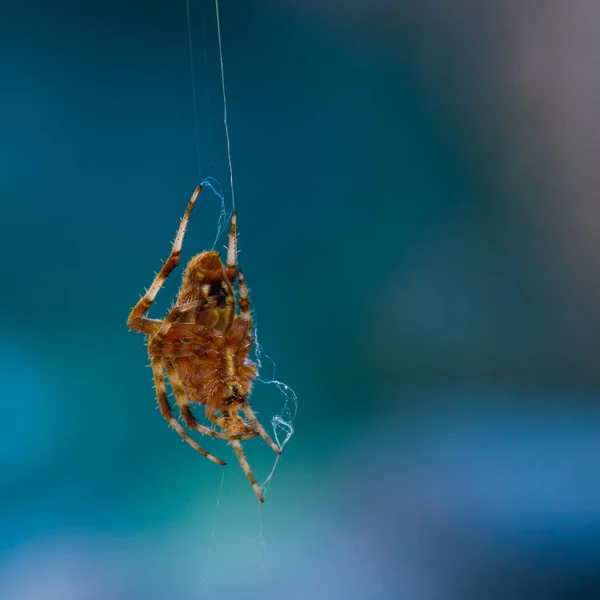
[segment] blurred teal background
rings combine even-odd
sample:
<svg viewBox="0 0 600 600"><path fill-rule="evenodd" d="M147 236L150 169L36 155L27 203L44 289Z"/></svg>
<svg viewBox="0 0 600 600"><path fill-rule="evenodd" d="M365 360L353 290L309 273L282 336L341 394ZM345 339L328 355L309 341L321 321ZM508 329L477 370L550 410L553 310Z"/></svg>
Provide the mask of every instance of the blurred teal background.
<svg viewBox="0 0 600 600"><path fill-rule="evenodd" d="M25 600L234 599L457 599L600 598L600 210L598 205L600 6L581 2L453 1L221 0L221 23L242 265L251 289L261 343L277 365L276 377L291 385L299 397L295 429L260 506L228 446L202 441L229 464L223 470L198 456L167 427L156 407L143 337L126 329L127 314L168 254L182 211L199 180L195 142L199 142L201 175L219 179L230 201L214 3L190 0L199 132L194 122L185 1L2 3L0 26L1 275L0 346L2 368L0 582L3 598ZM220 202L207 192L195 210L184 246L184 259L213 244ZM265 423L285 402L274 387L258 384L251 400ZM272 451L253 440L245 445L260 482L273 467ZM163 315L178 288L174 276L150 314Z"/></svg>

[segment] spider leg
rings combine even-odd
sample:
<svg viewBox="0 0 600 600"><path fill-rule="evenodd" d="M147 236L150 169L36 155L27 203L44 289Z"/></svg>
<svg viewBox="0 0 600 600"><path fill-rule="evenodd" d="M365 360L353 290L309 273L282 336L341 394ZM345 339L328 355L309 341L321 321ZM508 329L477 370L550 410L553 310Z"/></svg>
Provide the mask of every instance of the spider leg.
<svg viewBox="0 0 600 600"><path fill-rule="evenodd" d="M241 466L253 487L256 494L260 502L265 502L261 491L252 472L249 464L247 460L243 451L241 443L238 441L230 441L233 447Z"/></svg>
<svg viewBox="0 0 600 600"><path fill-rule="evenodd" d="M188 428L193 429L205 435L215 438L229 440L250 439L259 435L248 427L250 433L244 434L245 433L238 434L222 433L199 424L195 418L190 408L189 401L185 392L180 378L171 360L163 358L163 364L165 368L181 414Z"/></svg>
<svg viewBox="0 0 600 600"><path fill-rule="evenodd" d="M158 329L150 338L148 344L149 351L150 355L175 357L188 356L199 350L198 344L189 344L182 347L178 342L188 339L196 338L198 333L198 325L194 323L177 323L176 321L179 316L190 310L206 304L208 308L216 303L216 299L210 298L207 300L195 301L175 306L170 310L164 321L160 321ZM177 341L170 342L165 342L165 338L173 331Z"/></svg>
<svg viewBox="0 0 600 600"><path fill-rule="evenodd" d="M248 403L244 402L241 407L243 412L246 417L250 422L253 427L263 439L277 454L281 454L282 452L281 448L271 440L271 439L264 428L260 423L257 418L254 412Z"/></svg>
<svg viewBox="0 0 600 600"><path fill-rule="evenodd" d="M238 302L242 317L246 319L248 323L248 328L252 327L252 321L250 309L250 305L248 289L245 280L242 270L238 268L239 294L239 298Z"/></svg>
<svg viewBox="0 0 600 600"><path fill-rule="evenodd" d="M151 355L174 357L190 356L201 351L202 346L197 343L199 327L203 329L210 329L212 324L216 322L219 316L214 309L217 305L218 300L214 297L208 297L201 300L174 306L168 314L164 321L154 320L147 320L153 322L153 330L147 333L150 337L148 347ZM188 311L202 306L202 311L197 315L198 323L177 322L178 317ZM170 334L172 341L165 341ZM184 346L179 342L184 341Z"/></svg>
<svg viewBox="0 0 600 600"><path fill-rule="evenodd" d="M252 319L250 309L250 303L248 290L242 270L238 268L239 294L239 305L242 317L247 321L249 330L252 325ZM281 450L271 439L264 428L259 422L255 414L246 400L241 407L245 415L254 428L267 443L277 454L281 454Z"/></svg>
<svg viewBox="0 0 600 600"><path fill-rule="evenodd" d="M205 411L205 414L209 420L225 431L231 431L234 427L232 427L232 421L235 422L235 429L247 431L247 433L241 434L244 436L239 438L237 434L231 434L230 440L239 439L249 439L260 436L258 432L251 428L249 424L245 422L236 415L228 413L226 418L218 415L212 410L207 407Z"/></svg>
<svg viewBox="0 0 600 600"><path fill-rule="evenodd" d="M218 415L212 410L207 407L205 413L208 419L222 429L227 430L229 427L227 420L223 418ZM257 434L253 437L255 437L259 434Z"/></svg>
<svg viewBox="0 0 600 600"><path fill-rule="evenodd" d="M189 218L201 189L199 185L194 192L188 204L173 243L170 255L164 263L143 297L137 303L133 308L128 319L128 325L130 329L134 329L146 333L154 331L155 324L154 320L148 319L143 317L144 313L148 310L171 271L178 265L182 244Z"/></svg>
<svg viewBox="0 0 600 600"><path fill-rule="evenodd" d="M163 359L167 358L171 359L174 358L187 358L196 354L200 351L202 351L202 347L199 344L187 343L181 340L170 342L165 342L159 345L153 345L152 348L151 356L155 356Z"/></svg>
<svg viewBox="0 0 600 600"><path fill-rule="evenodd" d="M128 326L132 329L140 332L150 336L154 334L159 330L161 325L162 325L163 321L158 319L152 319L144 317L141 317L136 320L132 322L128 322Z"/></svg>
<svg viewBox="0 0 600 600"><path fill-rule="evenodd" d="M225 462L217 458L197 444L187 433L172 414L172 410L168 400L162 363L160 357L152 357L151 362L159 407L162 414L165 419L189 445L205 457L219 465L225 465Z"/></svg>
<svg viewBox="0 0 600 600"><path fill-rule="evenodd" d="M236 228L237 220L237 213L233 212L232 214L229 235L229 241L227 259L227 267L226 274L229 281L233 286L235 280L237 263L237 232Z"/></svg>
<svg viewBox="0 0 600 600"><path fill-rule="evenodd" d="M149 346L151 353L155 353L155 348L160 346L168 334L171 328L179 316L189 310L197 307L201 304L200 300L175 306L171 309L156 333L152 337L149 342ZM187 324L190 334L192 334L196 328L194 324Z"/></svg>

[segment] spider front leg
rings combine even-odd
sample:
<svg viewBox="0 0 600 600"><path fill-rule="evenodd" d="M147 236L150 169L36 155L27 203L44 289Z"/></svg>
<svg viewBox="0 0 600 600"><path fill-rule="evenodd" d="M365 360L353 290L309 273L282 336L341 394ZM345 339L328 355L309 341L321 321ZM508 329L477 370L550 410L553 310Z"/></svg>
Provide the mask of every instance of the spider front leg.
<svg viewBox="0 0 600 600"><path fill-rule="evenodd" d="M217 458L197 444L187 433L172 414L172 410L168 400L162 363L160 357L152 357L151 362L155 384L158 402L161 413L165 419L189 445L205 457L219 465L224 466L225 462Z"/></svg>
<svg viewBox="0 0 600 600"><path fill-rule="evenodd" d="M133 308L128 319L128 324L129 328L148 334L153 333L160 327L161 321L147 318L143 316L148 310L171 271L178 265L183 241L189 219L197 198L201 190L201 186L198 186L194 192L188 204L172 246L171 252L169 256L154 279L150 287L145 294L137 303Z"/></svg>
<svg viewBox="0 0 600 600"><path fill-rule="evenodd" d="M192 344L182 347L178 341L197 338L198 326L196 323L182 323L176 322L179 317L189 311L202 306L206 308L205 315L210 317L211 308L217 305L217 300L213 297L205 299L191 302L175 306L170 310L165 320L160 322L160 325L154 333L150 335L148 343L149 355L176 357L188 356L194 353L197 349L197 345ZM167 336L174 332L177 342L170 342L166 341Z"/></svg>
<svg viewBox="0 0 600 600"><path fill-rule="evenodd" d="M148 346L150 355L160 354L161 346L178 317L188 311L199 307L202 301L195 301L188 303L179 305L172 308L165 319L161 324L157 332L150 338ZM179 324L184 328L186 325L191 337L197 328L196 324L187 324Z"/></svg>
<svg viewBox="0 0 600 600"><path fill-rule="evenodd" d="M237 263L237 231L236 227L237 221L237 213L233 211L231 219L229 235L229 241L227 259L227 266L226 275L232 286L235 279Z"/></svg>

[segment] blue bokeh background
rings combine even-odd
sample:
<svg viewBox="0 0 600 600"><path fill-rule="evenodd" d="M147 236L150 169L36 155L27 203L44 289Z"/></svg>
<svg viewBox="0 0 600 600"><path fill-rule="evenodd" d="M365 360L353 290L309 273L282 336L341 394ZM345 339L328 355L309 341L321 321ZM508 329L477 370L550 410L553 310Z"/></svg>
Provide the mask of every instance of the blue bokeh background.
<svg viewBox="0 0 600 600"><path fill-rule="evenodd" d="M206 446L230 463L223 470L200 458L167 427L156 408L144 340L125 326L128 313L166 256L185 206L200 177L216 177L231 202L214 3L190 0L198 128L195 124L185 2L55 2L1 3L0 192L0 353L2 370L0 580L1 597L22 600L112 600L181 598L316 599L548 599L600 598L600 286L597 110L600 9L591 3L482 2L297 0L221 1L221 24L242 266L251 288L261 344L277 365L276 377L291 385L299 397L295 429L260 506L228 447L205 439ZM184 246L184 259L213 244L220 202L207 192L195 211ZM285 402L273 386L258 384L252 402L265 422ZM254 440L245 445L258 478L264 482L274 462L270 450ZM170 280L150 314L164 314L178 287Z"/></svg>

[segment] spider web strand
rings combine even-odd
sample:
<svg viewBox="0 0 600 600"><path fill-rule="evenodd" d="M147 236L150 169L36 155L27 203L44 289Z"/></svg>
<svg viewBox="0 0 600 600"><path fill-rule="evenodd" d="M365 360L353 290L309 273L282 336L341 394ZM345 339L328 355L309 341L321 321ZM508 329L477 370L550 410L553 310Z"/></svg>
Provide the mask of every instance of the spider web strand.
<svg viewBox="0 0 600 600"><path fill-rule="evenodd" d="M202 180L201 156L199 140L199 125L197 103L197 98L195 80L195 75L193 51L192 30L191 25L190 4L190 0L186 0L187 25L190 62L190 72L192 89L192 93L195 128L195 139L197 160L198 172L198 180Z"/></svg>
<svg viewBox="0 0 600 600"><path fill-rule="evenodd" d="M219 4L218 0L215 0L215 4L217 25L218 42L221 74L221 78L224 113L224 125L226 137L228 158L230 177L230 182L233 212L235 210L235 202L232 164L230 139L228 125L228 120L227 103L225 83L224 68L221 33L219 8Z"/></svg>
<svg viewBox="0 0 600 600"><path fill-rule="evenodd" d="M272 416L271 423L275 440L280 449L283 449L294 433L293 421L296 419L298 399L294 390L285 383L275 379L276 363L272 358L264 353L262 346L258 340L258 331L256 327L254 331L255 341L255 357L258 373L257 380L266 385L274 385L285 399L284 404L279 413ZM278 465L281 455L278 455L269 474L260 487L263 494L265 497L269 485ZM264 365L263 362L266 358L272 365L272 375L271 379L264 379L260 375Z"/></svg>

